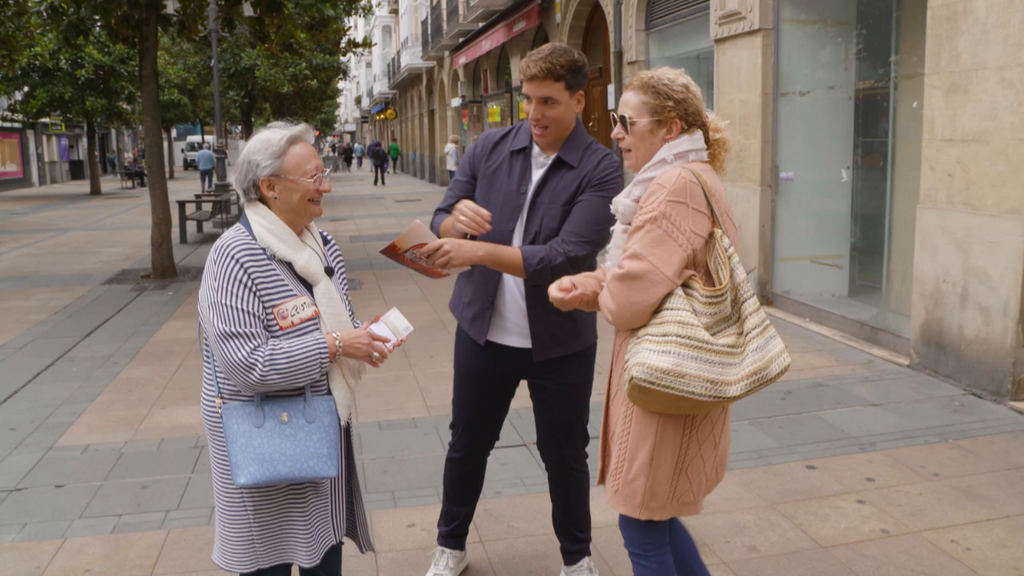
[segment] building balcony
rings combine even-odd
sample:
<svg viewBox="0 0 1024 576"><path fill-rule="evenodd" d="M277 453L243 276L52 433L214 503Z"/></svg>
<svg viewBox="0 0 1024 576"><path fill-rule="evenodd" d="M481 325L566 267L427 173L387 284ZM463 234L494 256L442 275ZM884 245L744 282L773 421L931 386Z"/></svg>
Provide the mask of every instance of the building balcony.
<svg viewBox="0 0 1024 576"><path fill-rule="evenodd" d="M455 37L449 37L445 35L446 22L445 18L446 0L440 0L431 7L429 18L429 42L425 36L423 59L427 61L437 62L443 59L445 52L457 45L458 41Z"/></svg>
<svg viewBox="0 0 1024 576"><path fill-rule="evenodd" d="M432 62L424 62L420 60L418 50L411 50L407 51L399 51L392 59L388 66L389 71L388 76L390 90L395 91L401 90L412 83L422 74L434 66Z"/></svg>
<svg viewBox="0 0 1024 576"><path fill-rule="evenodd" d="M466 21L465 16L467 12L467 4L466 0L446 0L447 16L447 26L445 32L446 37L455 39L456 43L473 31L477 29L478 25L474 23Z"/></svg>
<svg viewBox="0 0 1024 576"><path fill-rule="evenodd" d="M387 9L387 13L397 16L399 15L399 0L386 0Z"/></svg>
<svg viewBox="0 0 1024 576"><path fill-rule="evenodd" d="M466 0L466 11L464 19L468 23L478 24L487 22L491 18L514 4L516 0Z"/></svg>

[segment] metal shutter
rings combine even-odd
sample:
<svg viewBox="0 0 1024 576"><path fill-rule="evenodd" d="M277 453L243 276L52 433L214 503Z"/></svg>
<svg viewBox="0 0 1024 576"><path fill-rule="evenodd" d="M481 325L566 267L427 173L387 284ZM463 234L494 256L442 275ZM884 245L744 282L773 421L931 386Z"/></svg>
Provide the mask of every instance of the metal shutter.
<svg viewBox="0 0 1024 576"><path fill-rule="evenodd" d="M647 22L646 29L651 30L665 25L710 10L710 0L649 0L647 12Z"/></svg>

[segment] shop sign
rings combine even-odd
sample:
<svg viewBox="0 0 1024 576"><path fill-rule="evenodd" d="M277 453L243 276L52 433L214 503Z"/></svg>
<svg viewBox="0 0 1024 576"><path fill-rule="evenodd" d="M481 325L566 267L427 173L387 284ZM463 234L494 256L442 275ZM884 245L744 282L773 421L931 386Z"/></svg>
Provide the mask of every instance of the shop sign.
<svg viewBox="0 0 1024 576"><path fill-rule="evenodd" d="M450 104L452 108L457 108L461 107L462 103L462 99L461 97L457 97L452 99Z"/></svg>
<svg viewBox="0 0 1024 576"><path fill-rule="evenodd" d="M539 2L535 2L483 36L456 54L452 57L453 67L458 68L472 61L526 30L536 26L539 22Z"/></svg>
<svg viewBox="0 0 1024 576"><path fill-rule="evenodd" d="M502 116L502 110L500 106L493 106L488 108L488 123L500 123Z"/></svg>
<svg viewBox="0 0 1024 576"><path fill-rule="evenodd" d="M369 116L361 116L361 123L366 124L370 123L369 122Z"/></svg>
<svg viewBox="0 0 1024 576"><path fill-rule="evenodd" d="M20 178L24 177L24 170L22 154L21 134L8 132L0 132L0 179L7 179Z"/></svg>
<svg viewBox="0 0 1024 576"><path fill-rule="evenodd" d="M462 114L463 130L469 130L469 109L462 109Z"/></svg>
<svg viewBox="0 0 1024 576"><path fill-rule="evenodd" d="M519 119L522 120L527 118L527 114L525 112L524 102L520 101L519 103L518 101L518 109Z"/></svg>
<svg viewBox="0 0 1024 576"><path fill-rule="evenodd" d="M388 109L385 114L385 117L389 120L395 120L397 116L396 110L392 109Z"/></svg>
<svg viewBox="0 0 1024 576"><path fill-rule="evenodd" d="M63 122L59 120L49 120L48 127L49 132L65 132L65 126Z"/></svg>

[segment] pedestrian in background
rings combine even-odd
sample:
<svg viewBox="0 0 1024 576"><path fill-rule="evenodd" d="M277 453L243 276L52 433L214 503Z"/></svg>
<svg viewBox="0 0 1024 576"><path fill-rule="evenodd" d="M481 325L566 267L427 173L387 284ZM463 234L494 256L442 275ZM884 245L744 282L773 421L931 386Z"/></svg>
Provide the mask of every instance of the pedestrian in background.
<svg viewBox="0 0 1024 576"><path fill-rule="evenodd" d="M350 421L354 389L367 365L378 367L388 358L387 342L358 320L352 306L343 256L333 238L317 229L313 221L324 213L320 202L332 188L314 145L314 131L309 125L274 122L256 132L241 153L231 179L246 203L240 221L215 242L208 258L199 295L199 313L204 366L201 405L210 455L216 523L213 562L223 570L250 576L288 576L296 564L302 576L340 576L343 538L350 538L363 554L374 549L359 486ZM319 481L240 489L233 483L220 405L254 401L257 394L302 396L304 388L314 396L332 394L338 409L340 470L337 477Z"/></svg>
<svg viewBox="0 0 1024 576"><path fill-rule="evenodd" d="M214 170L216 163L216 158L214 154L211 150L211 145L207 142L202 144L202 149L197 154L196 159L201 181L201 192L206 192L213 189L213 182Z"/></svg>
<svg viewBox="0 0 1024 576"><path fill-rule="evenodd" d="M588 431L597 342L596 314L582 311L560 312L547 300L547 285L561 275L595 270L598 253L606 246L613 221L608 204L622 188L622 172L614 154L589 135L578 116L584 108L590 67L585 55L563 43L548 43L529 53L519 65L527 122L484 132L467 152L432 221L432 229L441 239L420 250L432 265L444 268L473 267L458 275L450 307L458 322L455 340L451 438L445 462L442 507L438 523L438 544L428 576L456 576L467 566L466 543L487 470L488 457L496 443L520 382L527 380L536 423L537 445L546 470L552 508L552 524L561 548L562 576L597 576L591 557L590 473L587 461Z"/></svg>
<svg viewBox="0 0 1024 576"><path fill-rule="evenodd" d="M731 405L697 415L659 414L634 405L627 399L624 378L625 355L634 330L645 325L666 296L694 275L706 286L715 286L706 257L708 238L713 226L712 207L728 238L738 238L732 211L720 178L729 145L724 122L705 111L700 87L681 69L661 68L637 73L624 88L617 114L613 113L612 139L619 143L625 167L638 175L613 203L616 222L605 266L599 270L561 278L549 288L549 298L561 311L599 310L616 330L602 426L598 484L604 484L609 505L620 513L619 526L636 576L705 576L709 574L690 535L677 517L700 514L705 499L726 474L730 441Z"/></svg>
<svg viewBox="0 0 1024 576"><path fill-rule="evenodd" d="M457 135L451 135L444 149L446 161L446 165L449 175L449 182L453 181L459 164L459 147L460 137Z"/></svg>
<svg viewBox="0 0 1024 576"><path fill-rule="evenodd" d="M352 164L354 155L353 148L350 143L346 142L342 148L341 153L345 172L351 173Z"/></svg>
<svg viewBox="0 0 1024 576"><path fill-rule="evenodd" d="M363 159L365 152L365 147L361 142L357 142L353 148L353 153L356 160L357 168L359 170L361 170L363 163Z"/></svg>
<svg viewBox="0 0 1024 576"><path fill-rule="evenodd" d="M392 172L393 174L397 173L398 160L402 155L402 153L397 142L397 138L392 138L392 141L389 146L388 153L391 160L392 166Z"/></svg>
<svg viewBox="0 0 1024 576"><path fill-rule="evenodd" d="M389 159L388 153L384 149L381 143L376 140L372 142L367 150L367 155L369 156L374 174L374 186L377 185L379 174L380 183L383 187L385 184L385 176L387 172Z"/></svg>
<svg viewBox="0 0 1024 576"><path fill-rule="evenodd" d="M117 154L112 150L107 153L107 162L109 169L110 173L116 176L118 171L117 158Z"/></svg>

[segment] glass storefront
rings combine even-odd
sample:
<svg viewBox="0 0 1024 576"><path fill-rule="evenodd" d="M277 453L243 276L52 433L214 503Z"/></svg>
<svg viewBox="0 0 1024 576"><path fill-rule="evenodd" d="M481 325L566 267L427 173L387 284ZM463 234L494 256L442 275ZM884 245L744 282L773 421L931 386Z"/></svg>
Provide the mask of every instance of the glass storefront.
<svg viewBox="0 0 1024 576"><path fill-rule="evenodd" d="M774 220L773 292L902 335L909 335L915 217L919 196L924 80L926 0L780 0L778 6L777 151L778 178Z"/></svg>
<svg viewBox="0 0 1024 576"><path fill-rule="evenodd" d="M691 76L701 89L706 106L712 107L714 100L714 51L713 42L710 36L710 14L706 11L700 14L684 20L661 27L648 33L648 67L651 69L663 66L685 70Z"/></svg>

